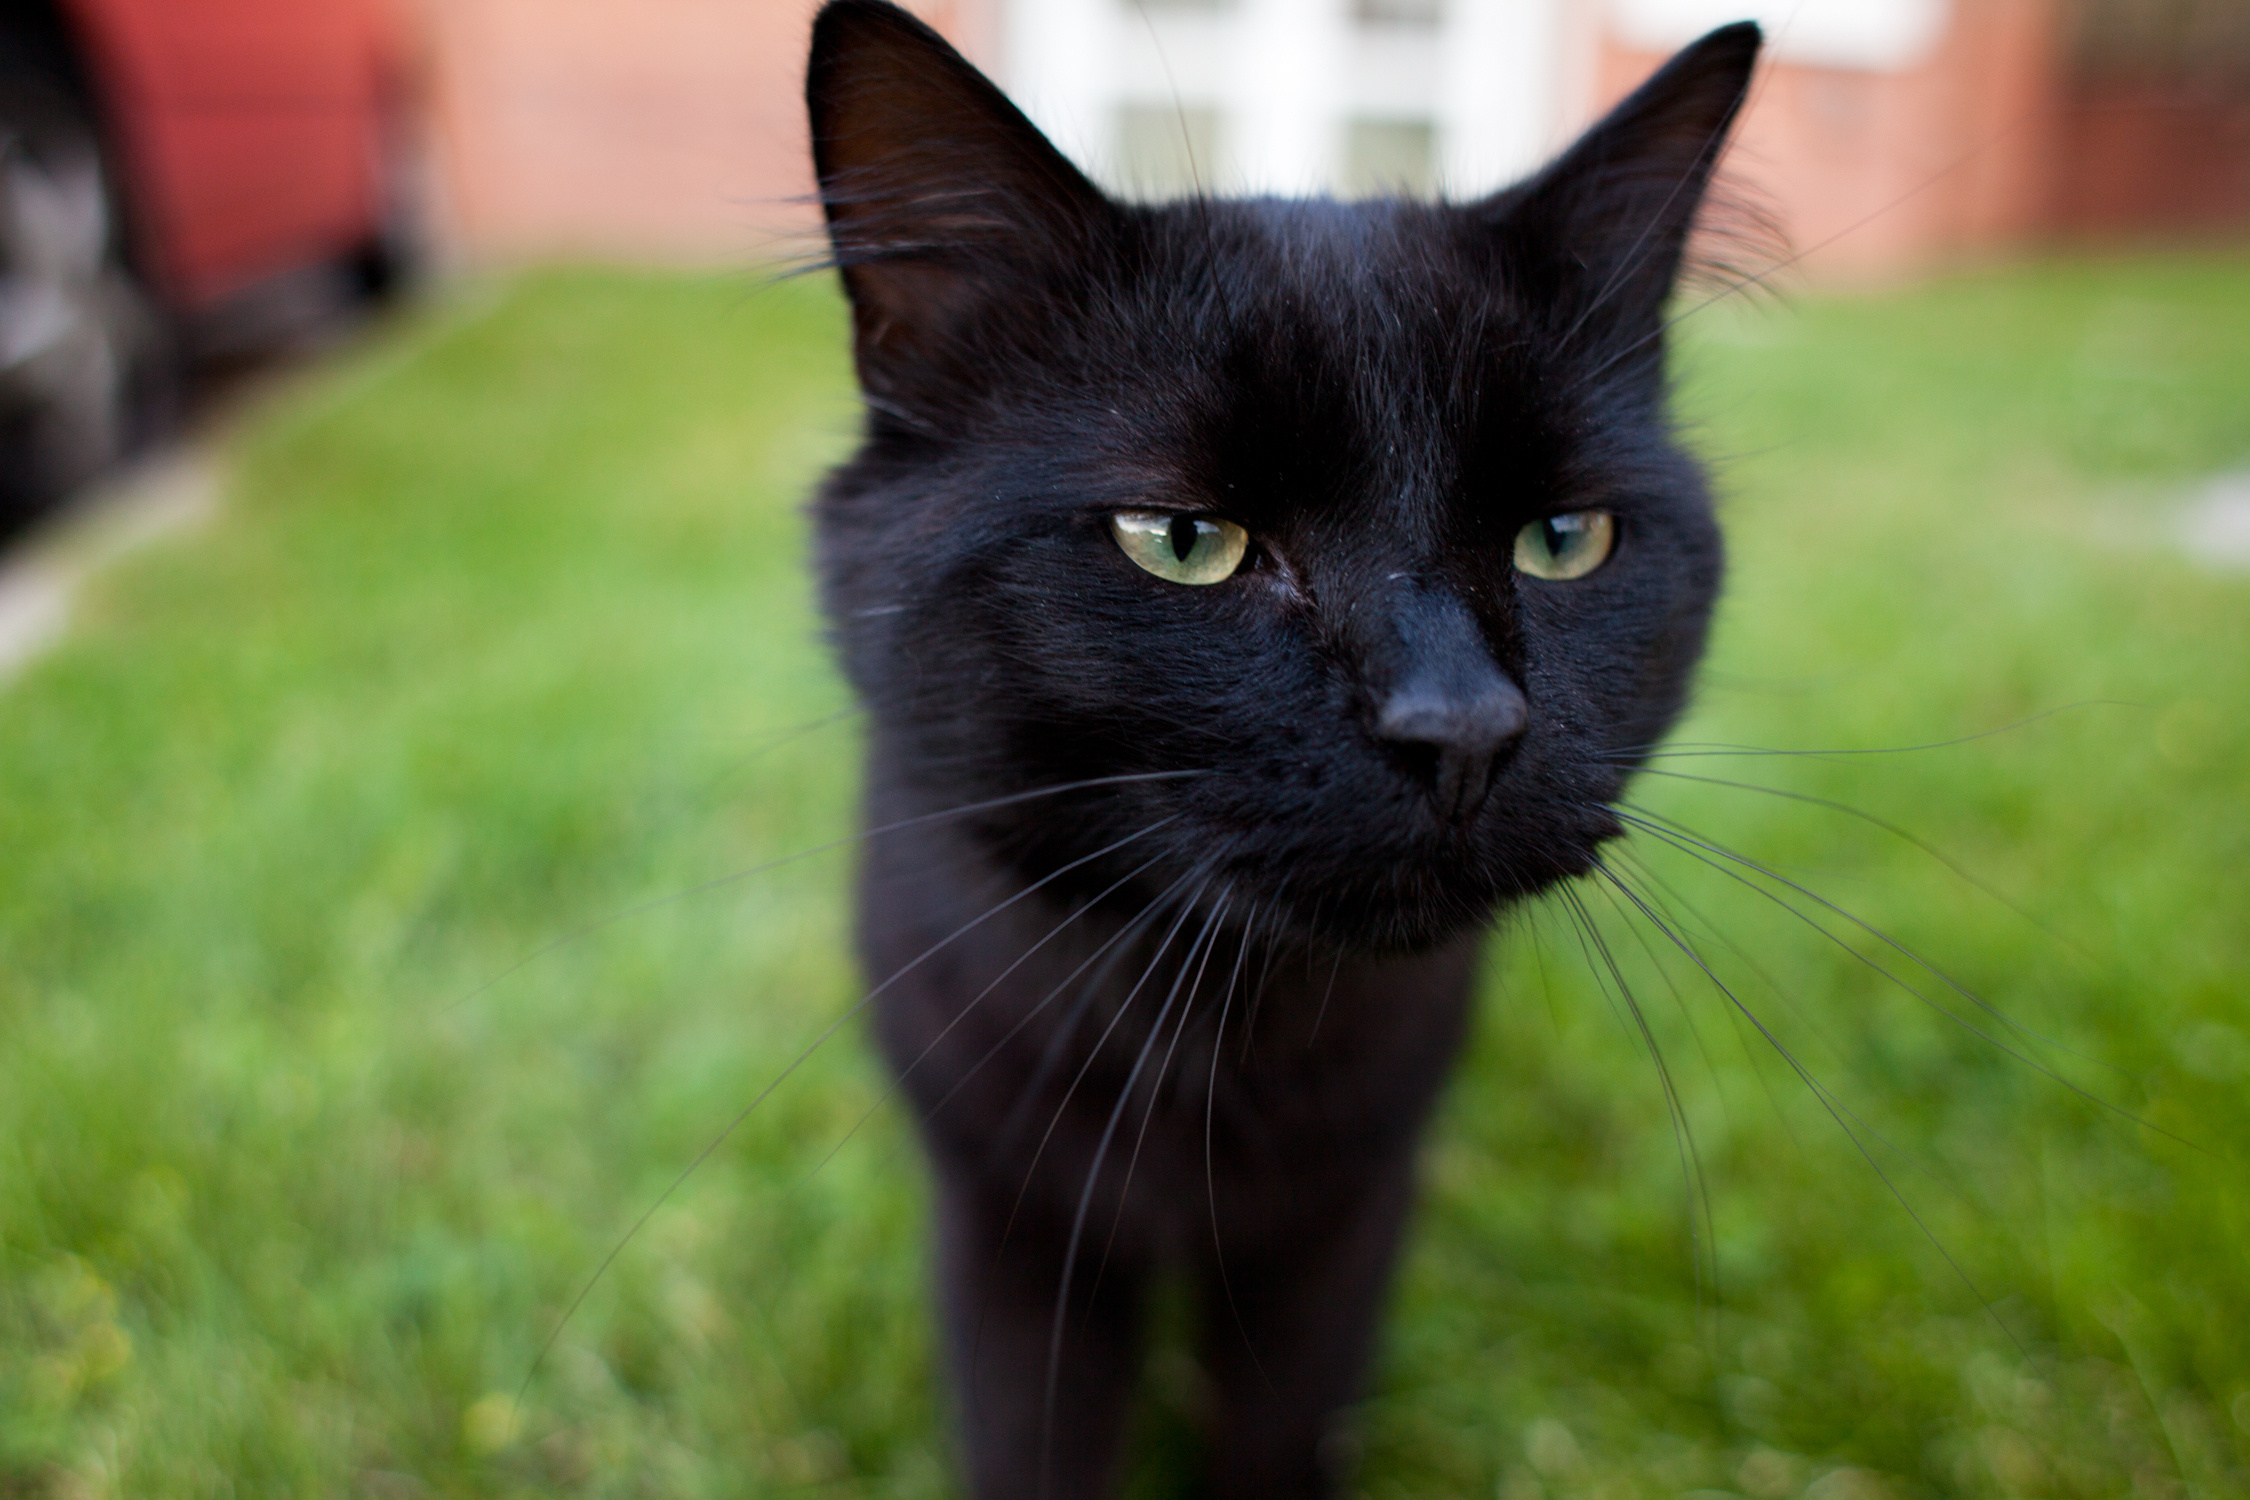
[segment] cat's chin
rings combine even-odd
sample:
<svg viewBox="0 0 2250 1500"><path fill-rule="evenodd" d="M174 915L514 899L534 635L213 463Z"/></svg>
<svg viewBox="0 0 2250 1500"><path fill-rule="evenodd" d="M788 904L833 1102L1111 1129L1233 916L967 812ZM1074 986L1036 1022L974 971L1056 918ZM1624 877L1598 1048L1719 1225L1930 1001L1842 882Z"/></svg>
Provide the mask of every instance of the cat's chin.
<svg viewBox="0 0 2250 1500"><path fill-rule="evenodd" d="M1224 874L1231 901L1261 904L1278 932L1302 945L1374 956L1421 953L1443 948L1493 928L1509 911L1597 868L1596 846L1620 830L1613 824L1584 830L1565 845L1514 857L1461 840L1411 859L1386 858L1335 866L1309 878L1305 863L1297 865L1294 878L1254 861L1236 861Z"/></svg>
<svg viewBox="0 0 2250 1500"><path fill-rule="evenodd" d="M1509 910L1584 872L1555 873L1531 886L1509 889L1491 889L1474 894L1456 889L1428 899L1394 900L1374 893L1344 894L1329 904L1293 913L1283 920L1311 945L1376 956L1409 955L1440 949L1493 929Z"/></svg>

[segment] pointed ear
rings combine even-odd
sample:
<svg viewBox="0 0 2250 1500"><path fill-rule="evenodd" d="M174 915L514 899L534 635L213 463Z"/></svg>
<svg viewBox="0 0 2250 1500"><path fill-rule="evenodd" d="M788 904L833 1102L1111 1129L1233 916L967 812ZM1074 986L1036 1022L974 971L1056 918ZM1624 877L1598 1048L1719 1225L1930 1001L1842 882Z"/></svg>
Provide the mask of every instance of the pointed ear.
<svg viewBox="0 0 2250 1500"><path fill-rule="evenodd" d="M1756 23L1742 22L1716 30L1683 50L1533 179L1489 202L1505 226L1529 292L1589 345L1616 347L1643 341L1656 358L1662 309L1678 276L1687 240L1734 121L1744 102L1763 35Z"/></svg>
<svg viewBox="0 0 2250 1500"><path fill-rule="evenodd" d="M852 303L860 378L870 398L913 415L916 385L954 391L964 375L961 346L979 321L1039 279L1080 264L1114 228L1120 213L991 83L928 26L885 0L831 0L815 19L806 88L816 171L834 257Z"/></svg>

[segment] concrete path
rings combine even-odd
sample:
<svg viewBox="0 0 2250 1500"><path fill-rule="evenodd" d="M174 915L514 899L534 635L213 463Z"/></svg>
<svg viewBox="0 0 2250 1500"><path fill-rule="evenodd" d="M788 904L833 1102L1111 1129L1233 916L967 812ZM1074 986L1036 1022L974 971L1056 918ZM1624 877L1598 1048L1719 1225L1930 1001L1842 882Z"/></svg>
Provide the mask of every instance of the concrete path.
<svg viewBox="0 0 2250 1500"><path fill-rule="evenodd" d="M193 446L183 446L142 460L74 500L0 557L0 686L5 684L60 637L67 623L74 593L89 576L119 557L156 538L194 526L216 511L220 480L214 460Z"/></svg>
<svg viewBox="0 0 2250 1500"><path fill-rule="evenodd" d="M2185 515L2181 538L2191 555L2210 565L2230 571L2250 571L2250 471L2239 471L2210 480Z"/></svg>

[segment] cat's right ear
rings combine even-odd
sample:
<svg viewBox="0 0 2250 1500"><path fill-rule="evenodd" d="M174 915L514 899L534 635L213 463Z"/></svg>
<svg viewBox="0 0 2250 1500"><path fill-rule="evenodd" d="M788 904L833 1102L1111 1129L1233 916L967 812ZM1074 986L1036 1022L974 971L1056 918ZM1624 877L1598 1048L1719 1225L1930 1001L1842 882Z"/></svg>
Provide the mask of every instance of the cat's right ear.
<svg viewBox="0 0 2250 1500"><path fill-rule="evenodd" d="M921 426L942 425L943 408L975 387L994 332L1012 316L1024 291L1083 263L1114 230L1120 213L995 86L923 22L885 0L830 0L815 19L806 88L815 166L833 254L852 304L859 378L872 403Z"/></svg>
<svg viewBox="0 0 2250 1500"><path fill-rule="evenodd" d="M1759 26L1746 22L1720 28L1682 50L1534 178L1473 208L1481 218L1502 225L1513 247L1516 278L1528 305L1543 308L1563 327L1654 380L1662 372L1662 311L1681 269L1686 244L1735 121L1744 106L1763 38Z"/></svg>

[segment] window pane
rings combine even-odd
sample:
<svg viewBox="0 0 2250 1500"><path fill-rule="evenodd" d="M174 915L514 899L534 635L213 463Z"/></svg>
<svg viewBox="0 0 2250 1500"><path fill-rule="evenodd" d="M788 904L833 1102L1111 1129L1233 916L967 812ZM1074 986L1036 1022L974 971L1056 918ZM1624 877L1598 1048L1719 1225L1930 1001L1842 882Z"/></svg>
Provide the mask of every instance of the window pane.
<svg viewBox="0 0 2250 1500"><path fill-rule="evenodd" d="M1442 0L1353 0L1353 18L1362 24L1436 26L1441 20Z"/></svg>
<svg viewBox="0 0 2250 1500"><path fill-rule="evenodd" d="M1221 133L1221 113L1211 106L1154 104L1121 105L1116 118L1114 182L1128 196L1151 200L1180 197L1211 188Z"/></svg>
<svg viewBox="0 0 2250 1500"><path fill-rule="evenodd" d="M1361 119L1352 120L1347 128L1344 190L1348 196L1360 197L1385 194L1433 195L1435 187L1435 152L1434 127L1427 121Z"/></svg>

